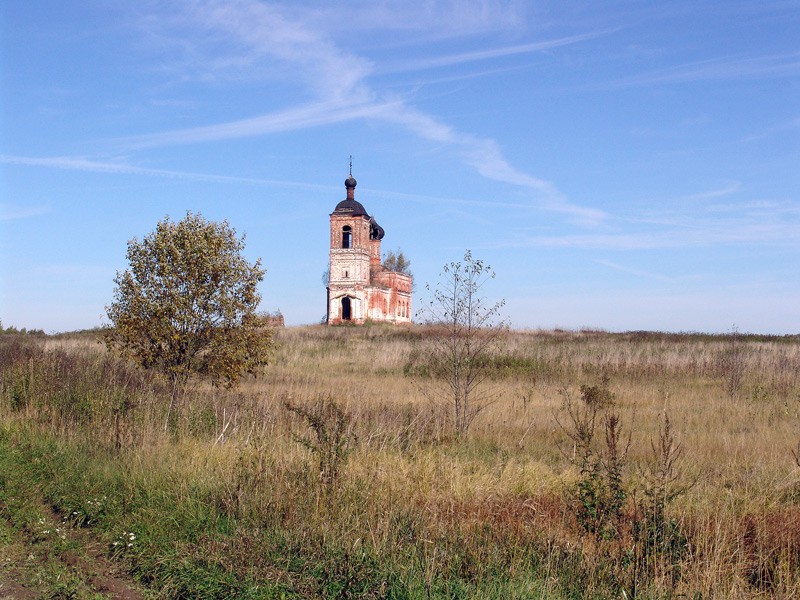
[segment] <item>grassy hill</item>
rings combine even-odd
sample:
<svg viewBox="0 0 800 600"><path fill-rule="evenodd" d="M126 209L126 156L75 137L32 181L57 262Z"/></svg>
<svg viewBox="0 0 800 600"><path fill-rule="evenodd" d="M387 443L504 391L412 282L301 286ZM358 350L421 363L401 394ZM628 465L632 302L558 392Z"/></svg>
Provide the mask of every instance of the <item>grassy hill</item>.
<svg viewBox="0 0 800 600"><path fill-rule="evenodd" d="M0 406L0 504L10 541L16 530L31 546L59 557L60 543L34 532L39 515L22 506L39 506L90 537L108 559L155 597L338 598L492 598L721 597L798 596L800 586L800 338L740 335L531 331L510 331L498 350L484 360L479 412L465 436L454 435L446 384L430 360L440 332L433 327L312 327L278 329L273 361L263 374L232 391L195 383L167 418L168 390L159 379L109 356L93 332L58 336L0 335L2 398Z"/></svg>

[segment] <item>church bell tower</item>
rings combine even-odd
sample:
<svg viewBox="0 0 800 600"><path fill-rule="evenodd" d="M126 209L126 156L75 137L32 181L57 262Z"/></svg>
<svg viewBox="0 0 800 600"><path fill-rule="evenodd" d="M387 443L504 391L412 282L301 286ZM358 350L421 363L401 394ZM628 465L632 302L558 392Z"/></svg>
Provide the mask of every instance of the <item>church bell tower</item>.
<svg viewBox="0 0 800 600"><path fill-rule="evenodd" d="M384 231L355 198L356 181L352 174L352 163L350 173L345 182L346 198L337 204L330 216L330 253L327 307L327 324L348 322L363 324L366 320L410 323L411 289L411 275L386 270L381 264L381 241L384 236Z"/></svg>

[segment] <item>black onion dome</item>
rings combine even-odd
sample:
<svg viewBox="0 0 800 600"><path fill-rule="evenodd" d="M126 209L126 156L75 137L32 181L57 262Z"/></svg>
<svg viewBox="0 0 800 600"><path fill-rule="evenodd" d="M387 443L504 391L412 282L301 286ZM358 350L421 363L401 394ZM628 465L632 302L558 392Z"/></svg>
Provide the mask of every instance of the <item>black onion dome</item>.
<svg viewBox="0 0 800 600"><path fill-rule="evenodd" d="M334 214L353 216L369 216L362 204L354 199L354 188L356 187L357 183L351 173L345 181L345 186L347 190L347 198L339 203L334 210Z"/></svg>
<svg viewBox="0 0 800 600"><path fill-rule="evenodd" d="M375 239L380 240L384 237L385 233L383 228L377 223L374 217L370 217L370 239Z"/></svg>
<svg viewBox="0 0 800 600"><path fill-rule="evenodd" d="M346 199L337 204L333 214L341 214L353 216L369 216L362 204L353 199Z"/></svg>

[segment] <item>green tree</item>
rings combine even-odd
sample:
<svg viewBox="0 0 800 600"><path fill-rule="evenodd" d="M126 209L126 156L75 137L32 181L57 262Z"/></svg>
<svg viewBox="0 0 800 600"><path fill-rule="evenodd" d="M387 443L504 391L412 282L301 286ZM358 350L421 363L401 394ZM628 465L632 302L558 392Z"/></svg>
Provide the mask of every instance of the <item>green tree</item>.
<svg viewBox="0 0 800 600"><path fill-rule="evenodd" d="M410 267L411 261L406 258L402 251L398 249L397 251L391 251L386 252L383 258L382 265L386 270L397 272L408 275L411 275Z"/></svg>
<svg viewBox="0 0 800 600"><path fill-rule="evenodd" d="M507 329L507 323L500 318L500 311L506 301L490 303L482 295L482 287L496 275L490 266L472 256L471 251L467 250L462 261L449 263L443 267L439 283L433 288L428 284L426 288L431 296L421 312L428 324L437 325L443 329L443 334L435 337L434 349L430 358L433 373L445 384L444 396L451 405L456 435L464 435L479 412L484 409L491 399L491 395L483 385L486 381L491 355L499 344Z"/></svg>
<svg viewBox="0 0 800 600"><path fill-rule="evenodd" d="M206 221L201 215L188 212L184 219L174 223L167 217L158 223L155 230L140 241L135 238L128 242L127 255L130 269L116 273L114 299L106 310L112 325L106 332L106 343L112 349L134 360L144 368L158 370L170 379L173 391L170 411L178 392L183 390L192 373L207 377L216 385L234 386L244 373L252 373L266 363L271 345L271 333L264 318L255 313L261 298L256 287L266 273L258 260L252 265L242 256L244 241L229 224Z"/></svg>

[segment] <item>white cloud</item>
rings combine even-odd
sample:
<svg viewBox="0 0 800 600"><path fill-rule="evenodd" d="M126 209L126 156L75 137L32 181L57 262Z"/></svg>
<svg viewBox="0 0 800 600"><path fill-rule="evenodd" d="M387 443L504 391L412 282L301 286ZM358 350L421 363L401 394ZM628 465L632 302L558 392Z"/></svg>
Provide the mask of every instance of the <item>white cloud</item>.
<svg viewBox="0 0 800 600"><path fill-rule="evenodd" d="M338 32L341 36L349 36L388 31L414 32L428 39L439 39L498 31L509 32L521 32L526 28L529 3L524 0L428 0L413 2L406 0L350 0L345 14L338 4L322 0L318 2L316 8L309 9L307 3L295 9L295 14L305 19L312 19L316 25L327 30L332 36Z"/></svg>
<svg viewBox="0 0 800 600"><path fill-rule="evenodd" d="M584 225L595 225L607 217L602 211L571 203L554 183L511 165L496 140L457 130L437 116L414 107L408 99L382 93L368 85L374 67L371 61L334 41L328 4L301 11L287 6L248 0L210 0L180 4L177 9L148 4L155 11L138 22L162 52L162 64L167 68L175 60L185 76L187 63L191 63L188 74L214 82L246 72L252 77L281 78L284 82L301 85L312 98L306 102L246 118L118 139L128 150L254 137L357 120L375 121L399 126L424 140L445 146L480 176L530 191L532 199L542 209L561 213ZM365 14L376 11L388 18L383 27L391 27L388 16L404 13L409 17L426 11L425 27L433 28L437 22L448 23L449 32L474 31L478 26L493 29L517 26L524 3L498 0L430 1L421 8L398 2L364 3ZM240 182L260 180L164 170L131 165L124 161L104 161L72 156L39 158L7 156L0 159L8 163L97 172ZM483 60L513 54L535 52L583 41L599 34L593 33L446 56L428 61L427 66ZM349 16L339 18L336 26L348 28Z"/></svg>
<svg viewBox="0 0 800 600"><path fill-rule="evenodd" d="M278 59L288 66L320 95L341 98L355 94L360 96L359 86L372 69L370 61L343 50L300 21L289 19L275 6L249 0L224 1L187 5L187 14L198 25L210 31L224 34L232 44L233 57L239 58L243 46L246 50L247 62L263 67L268 66L263 59Z"/></svg>
<svg viewBox="0 0 800 600"><path fill-rule="evenodd" d="M381 73L388 73L423 70L515 55L539 52L588 40L607 33L603 31L565 37L537 42L507 46L444 56L408 61L379 69Z"/></svg>
<svg viewBox="0 0 800 600"><path fill-rule="evenodd" d="M598 259L593 261L614 270L633 275L637 277L662 281L672 281L672 278L665 276L665 275L644 270L633 268L610 261L602 259Z"/></svg>
<svg viewBox="0 0 800 600"><path fill-rule="evenodd" d="M368 85L367 80L373 69L371 61L343 50L332 42L324 28L314 28L313 24L319 22L319 13L310 15L248 0L238 0L234 2L208 2L185 6L186 19L213 37L213 48L223 47L223 56L229 56L230 60L212 62L218 67L243 64L272 68L270 61L276 60L292 74L287 76L304 82L317 97L316 101L263 114L255 117L210 125L155 133L122 140L134 148L241 138L327 125L357 119L380 121L399 125L423 139L451 147L465 163L486 178L531 190L536 194L542 208L567 214L586 225L595 224L605 218L604 212L569 203L553 183L515 168L508 162L496 141L461 132L436 117L415 108L402 98L382 96ZM415 68L479 60L526 52L534 52L583 41L600 34L593 33L431 59ZM467 14L467 20L487 18L510 3L485 1L466 2L429 2L423 9L440 15ZM374 9L387 13L410 9L404 4L383 3ZM343 17L342 27L347 27L348 19ZM515 15L516 8L506 6ZM435 19L425 19L429 26ZM232 60L241 53L241 60Z"/></svg>
<svg viewBox="0 0 800 600"><path fill-rule="evenodd" d="M729 195L739 191L741 188L741 182L737 181L730 181L721 187L685 196L687 200L702 200L721 197Z"/></svg>
<svg viewBox="0 0 800 600"><path fill-rule="evenodd" d="M696 217L682 221L677 218L671 226L665 222L663 227L647 231L631 231L603 233L538 236L518 233L516 238L500 245L511 247L549 247L621 250L636 250L716 246L729 244L770 245L800 247L800 239L797 234L799 224L796 219L776 219L766 215L752 215L747 218L722 220L703 220Z"/></svg>
<svg viewBox="0 0 800 600"><path fill-rule="evenodd" d="M374 117L386 110L387 104L365 102L363 103L343 102L339 100L329 100L294 107L245 119L205 126L149 134L128 138L121 141L135 148L243 138L321 126L362 118Z"/></svg>
<svg viewBox="0 0 800 600"><path fill-rule="evenodd" d="M50 213L50 207L45 205L32 206L28 207L18 207L7 204L0 204L0 221L10 221L35 217ZM3 157L0 157L1 162Z"/></svg>
<svg viewBox="0 0 800 600"><path fill-rule="evenodd" d="M178 171L141 167L119 162L104 162L87 159L83 157L29 157L0 155L0 163L12 164L99 173L106 173L128 175L138 175L226 183L236 183L265 185L312 189L328 189L328 187L296 182L255 178L249 178L202 173ZM7 210L0 211L0 220L8 220L12 218L20 218L42 214L50 211L45 207L36 207L17 211ZM8 218L2 218L8 213Z"/></svg>
<svg viewBox="0 0 800 600"><path fill-rule="evenodd" d="M787 54L750 57L737 57L733 56L713 58L684 64L611 82L601 87L606 88L618 88L718 80L744 80L800 76L800 53Z"/></svg>

